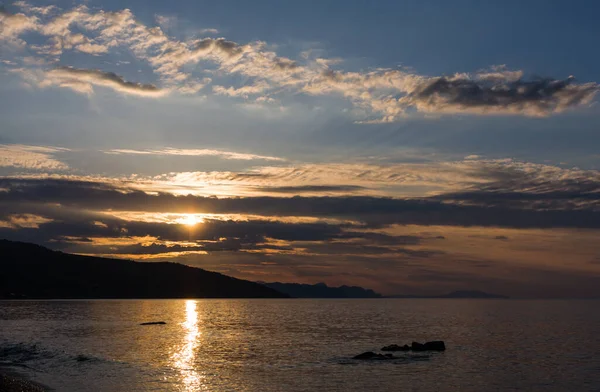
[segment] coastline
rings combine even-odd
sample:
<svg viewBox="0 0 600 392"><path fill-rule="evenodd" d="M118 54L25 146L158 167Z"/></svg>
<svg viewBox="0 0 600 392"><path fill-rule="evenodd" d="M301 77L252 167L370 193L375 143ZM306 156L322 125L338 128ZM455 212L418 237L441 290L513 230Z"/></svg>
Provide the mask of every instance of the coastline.
<svg viewBox="0 0 600 392"><path fill-rule="evenodd" d="M16 372L0 366L0 391L5 392L45 392L52 391L52 389L48 387L30 380L24 376Z"/></svg>

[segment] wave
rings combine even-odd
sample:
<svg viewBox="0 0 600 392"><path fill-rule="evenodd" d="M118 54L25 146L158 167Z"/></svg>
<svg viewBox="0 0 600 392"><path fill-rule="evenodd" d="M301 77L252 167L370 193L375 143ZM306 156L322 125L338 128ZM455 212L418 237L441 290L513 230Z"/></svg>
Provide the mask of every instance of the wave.
<svg viewBox="0 0 600 392"><path fill-rule="evenodd" d="M113 362L108 360L82 353L69 353L63 350L54 350L44 346L39 343L21 342L6 342L0 342L0 366L5 366L26 368L30 368L37 371L44 371L34 365L42 362L55 361L63 362L65 364L72 363L74 364L84 362L88 363L93 362Z"/></svg>

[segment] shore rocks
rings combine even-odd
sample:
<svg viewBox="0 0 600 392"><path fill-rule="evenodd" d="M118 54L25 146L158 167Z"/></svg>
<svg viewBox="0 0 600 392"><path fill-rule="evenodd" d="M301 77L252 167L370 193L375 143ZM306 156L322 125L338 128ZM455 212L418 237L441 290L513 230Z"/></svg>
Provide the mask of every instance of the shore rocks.
<svg viewBox="0 0 600 392"><path fill-rule="evenodd" d="M426 343L412 342L410 346L406 345L400 346L396 344L385 346L380 351L445 351L446 347L444 341L431 341Z"/></svg>
<svg viewBox="0 0 600 392"><path fill-rule="evenodd" d="M402 346L395 344L382 347L380 351L405 351L421 352L428 351L445 351L446 349L444 341L431 341L424 343L412 342L410 346L406 344ZM397 359L403 357L396 357L391 354L381 354L369 351L355 356L352 358L359 360L374 360Z"/></svg>
<svg viewBox="0 0 600 392"><path fill-rule="evenodd" d="M396 344L391 344L393 345L385 346L382 349L381 347L381 351L408 351L412 348L408 345L400 346Z"/></svg>
<svg viewBox="0 0 600 392"><path fill-rule="evenodd" d="M148 322L140 323L140 325L164 325L167 323L163 321L156 321L154 322Z"/></svg>
<svg viewBox="0 0 600 392"><path fill-rule="evenodd" d="M424 347L425 351L445 351L446 347L445 348L445 343L442 341L432 341L430 342L425 342Z"/></svg>

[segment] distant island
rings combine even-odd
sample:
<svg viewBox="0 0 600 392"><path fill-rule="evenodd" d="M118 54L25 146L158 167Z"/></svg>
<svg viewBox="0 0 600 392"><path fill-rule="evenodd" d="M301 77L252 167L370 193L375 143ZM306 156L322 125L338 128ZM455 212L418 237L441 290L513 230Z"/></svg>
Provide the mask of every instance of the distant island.
<svg viewBox="0 0 600 392"><path fill-rule="evenodd" d="M329 287L324 283L310 284L286 283L274 282L272 283L258 282L264 285L294 298L382 298L382 295L370 289L354 286L348 286L344 285L339 287Z"/></svg>
<svg viewBox="0 0 600 392"><path fill-rule="evenodd" d="M69 254L48 249L34 244L0 240L0 298L63 299L88 298L269 298L284 298L288 296L264 285L180 264L167 262L137 262L129 260L104 258Z"/></svg>
<svg viewBox="0 0 600 392"><path fill-rule="evenodd" d="M482 291L472 290L462 290L456 291L446 294L440 295L427 296L415 295L395 295L385 297L390 298L425 299L429 298L432 299L440 299L444 298L453 299L509 299L510 297L502 295L487 293Z"/></svg>

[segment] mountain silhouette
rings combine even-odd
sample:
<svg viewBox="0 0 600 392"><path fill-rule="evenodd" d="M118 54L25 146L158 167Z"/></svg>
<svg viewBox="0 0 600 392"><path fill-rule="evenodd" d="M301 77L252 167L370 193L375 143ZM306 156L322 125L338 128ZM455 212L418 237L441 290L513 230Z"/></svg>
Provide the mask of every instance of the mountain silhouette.
<svg viewBox="0 0 600 392"><path fill-rule="evenodd" d="M4 240L0 240L0 298L35 298L39 299L62 298L252 298L282 298L288 296L271 288L252 282L234 278L214 272L170 262L137 262L129 260L115 259L76 255L51 250L34 244Z"/></svg>
<svg viewBox="0 0 600 392"><path fill-rule="evenodd" d="M355 286L350 286L330 287L323 283L318 283L313 285L309 284L289 283L279 283L281 282L265 283L260 282L264 285L295 298L381 298L382 295L373 291L373 290Z"/></svg>

